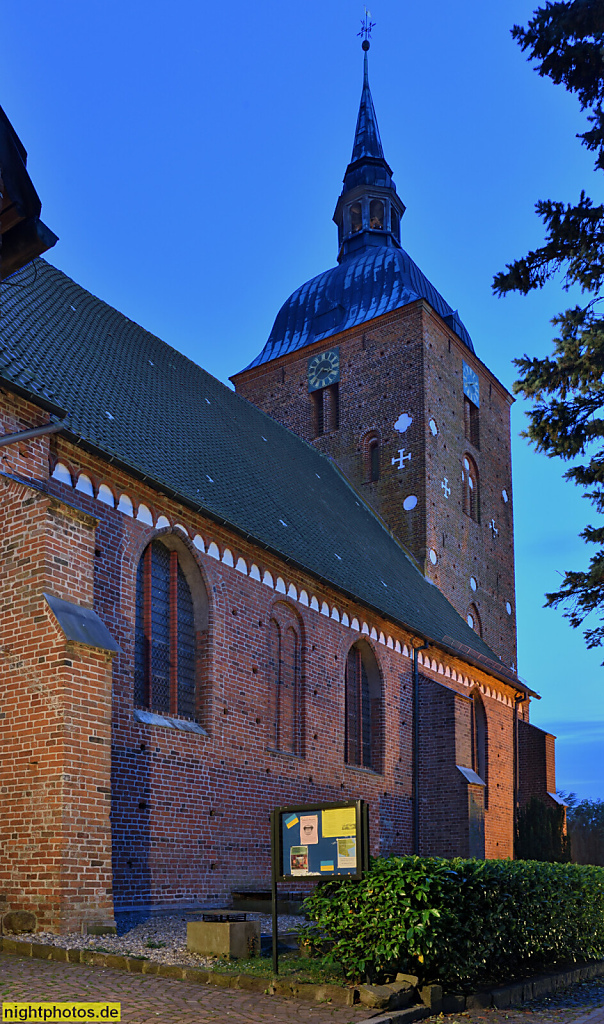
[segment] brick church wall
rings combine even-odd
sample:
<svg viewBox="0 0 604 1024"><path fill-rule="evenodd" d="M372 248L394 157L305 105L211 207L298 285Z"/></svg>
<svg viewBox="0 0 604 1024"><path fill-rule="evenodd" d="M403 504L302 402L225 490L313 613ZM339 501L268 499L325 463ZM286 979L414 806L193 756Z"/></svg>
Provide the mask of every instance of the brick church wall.
<svg viewBox="0 0 604 1024"><path fill-rule="evenodd" d="M414 556L425 575L434 582L465 619L471 604L475 605L481 625L481 635L507 666L516 666L515 601L509 395L487 368L422 299L398 310L233 376L232 380L240 394L333 459L355 487ZM311 397L308 392L307 362L316 354L337 347L340 355L339 428L314 438ZM477 449L464 436L463 361L478 373L480 384L480 443ZM479 471L480 521L475 523L463 510L461 475L465 455L472 457ZM379 439L380 480L369 481L366 438ZM407 511L403 501L412 496L418 502ZM430 421L436 422L437 434L431 432ZM476 591L470 587L470 577L476 579ZM401 414L406 418L397 429Z"/></svg>
<svg viewBox="0 0 604 1024"><path fill-rule="evenodd" d="M95 520L39 490L4 477L1 484L0 577L3 595L0 670L2 754L1 800L3 841L0 847L0 886L6 906L35 911L39 924L69 930L87 918L100 922L113 920L111 855L110 792L111 663L107 653L65 641L43 596L44 591L88 606L92 605L92 556Z"/></svg>
<svg viewBox="0 0 604 1024"><path fill-rule="evenodd" d="M555 778L555 737L531 724L527 721L519 720L518 725L519 785L519 801L521 805L527 802L534 796L547 799L546 793L555 793L556 789Z"/></svg>
<svg viewBox="0 0 604 1024"><path fill-rule="evenodd" d="M27 460L17 445L4 463L4 472L30 478L29 486L3 476L5 525L2 536L3 598L13 617L5 619L3 725L15 766L3 784L11 837L4 848L0 874L10 905L36 907L41 920L63 929L78 927L81 920L107 920L111 915L111 889L117 906L227 895L232 887L267 884L269 877L269 814L274 805L362 796L370 805L373 853L410 852L411 844L412 635L265 551L56 435L36 442ZM165 536L182 545L193 559L208 598L209 624L203 647L201 724L207 735L135 721L133 698L133 638L136 566L150 539ZM269 623L274 605L286 602L299 623L303 640L304 748L302 757L270 749L268 686L270 671ZM379 665L383 690L383 772L344 764L344 663L351 644L361 637L370 645ZM513 748L513 689L435 648L422 660L422 687L448 685L464 706L472 685L481 686L488 712L503 724L501 743ZM44 590L95 609L122 650L112 661L104 651L66 643L41 597ZM486 815L487 846L495 857L512 855L500 836L510 830L511 806L502 801L497 817ZM111 487L115 505L125 493L133 499L133 517L74 487L83 472L97 493L101 482ZM443 813L441 796L430 775L423 795L426 818ZM154 519L165 515L171 526L158 529L134 518L143 502ZM17 399L18 415L6 429L30 426L35 411ZM67 468L70 484L48 476L58 460ZM254 564L258 575L271 574L271 587L251 577ZM509 789L506 763L500 786ZM30 767L38 781L28 785ZM202 536L205 552L194 546ZM442 750L450 742L442 731Z"/></svg>

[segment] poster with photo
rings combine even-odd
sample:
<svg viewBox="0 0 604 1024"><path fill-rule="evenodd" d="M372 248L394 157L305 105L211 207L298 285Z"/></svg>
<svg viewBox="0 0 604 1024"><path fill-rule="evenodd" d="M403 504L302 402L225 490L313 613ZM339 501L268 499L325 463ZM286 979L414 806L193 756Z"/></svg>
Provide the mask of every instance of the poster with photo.
<svg viewBox="0 0 604 1024"><path fill-rule="evenodd" d="M356 849L356 837L337 838L337 868L356 868L357 864Z"/></svg>
<svg viewBox="0 0 604 1024"><path fill-rule="evenodd" d="M292 875L299 876L308 874L308 846L292 846L290 849L290 870Z"/></svg>
<svg viewBox="0 0 604 1024"><path fill-rule="evenodd" d="M318 814L311 815L300 815L300 840L307 845L313 845L318 844L319 840L318 829Z"/></svg>

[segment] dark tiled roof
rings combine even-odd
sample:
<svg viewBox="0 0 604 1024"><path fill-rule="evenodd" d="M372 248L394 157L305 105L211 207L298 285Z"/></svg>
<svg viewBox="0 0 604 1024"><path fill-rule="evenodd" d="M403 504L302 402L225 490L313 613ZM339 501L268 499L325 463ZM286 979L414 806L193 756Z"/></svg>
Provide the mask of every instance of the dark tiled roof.
<svg viewBox="0 0 604 1024"><path fill-rule="evenodd" d="M383 246L375 246L310 280L295 291L280 309L265 347L246 369L259 365L350 328L357 326L421 298L425 299L473 352L471 337L457 315L404 250Z"/></svg>
<svg viewBox="0 0 604 1024"><path fill-rule="evenodd" d="M89 293L44 260L39 259L10 278L4 289L0 327L0 377L38 395L43 395L70 413L69 429L75 436L183 499L187 503L226 523L402 625L448 647L466 652L470 660L497 659L483 641L471 630L435 586L427 582L403 550L327 458L156 337ZM499 665L496 672L506 679L507 671Z"/></svg>

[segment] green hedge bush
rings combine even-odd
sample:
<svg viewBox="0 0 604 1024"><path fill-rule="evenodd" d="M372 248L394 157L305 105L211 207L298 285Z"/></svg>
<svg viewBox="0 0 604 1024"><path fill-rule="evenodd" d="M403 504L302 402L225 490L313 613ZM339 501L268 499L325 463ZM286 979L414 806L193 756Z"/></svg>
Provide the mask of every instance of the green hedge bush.
<svg viewBox="0 0 604 1024"><path fill-rule="evenodd" d="M370 870L360 883L342 879L320 884L305 901L304 908L312 923L302 931L312 951L321 956L325 966L338 961L348 978L379 981L399 970L418 975L423 982L440 982L447 991L470 991L481 985L498 983L563 962L604 958L604 868L579 865L520 861L449 860L413 857L373 859Z"/></svg>

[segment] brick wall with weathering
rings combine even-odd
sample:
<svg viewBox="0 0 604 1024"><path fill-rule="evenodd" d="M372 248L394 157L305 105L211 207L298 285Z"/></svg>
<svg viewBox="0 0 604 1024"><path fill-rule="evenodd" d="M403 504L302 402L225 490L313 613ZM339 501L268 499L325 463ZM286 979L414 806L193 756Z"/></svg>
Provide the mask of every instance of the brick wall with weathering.
<svg viewBox="0 0 604 1024"><path fill-rule="evenodd" d="M509 407L512 399L488 369L422 299L399 310L232 377L239 393L331 457L416 559L425 575L434 581L464 619L471 613L477 630L508 667L516 664L515 596ZM308 392L307 368L310 357L337 346L340 352L339 426L315 437L312 396ZM466 437L462 372L464 361L478 374L480 388L478 445ZM462 474L466 457L470 457L478 470L479 504L476 522L464 507ZM379 480L371 480L370 445L379 443Z"/></svg>
<svg viewBox="0 0 604 1024"><path fill-rule="evenodd" d="M48 441L44 438L3 449L0 513L0 582L2 607L0 649L0 729L2 752L0 791L2 834L0 846L0 907L35 911L39 925L68 931L88 920L100 923L113 921L110 812L111 663L107 653L66 641L43 596L46 592L91 608L95 518L39 488L48 476ZM9 401L3 416L8 433L48 419L24 404L15 416L14 402Z"/></svg>
<svg viewBox="0 0 604 1024"><path fill-rule="evenodd" d="M53 928L76 928L82 920L104 921L111 915L111 891L116 905L228 896L230 889L269 884L269 810L282 804L362 797L369 803L373 853L405 853L411 850L412 635L245 539L219 526L57 434L23 447L10 445L3 463L2 601L3 609L1 724L7 757L3 762L2 815L9 824L0 857L0 888L6 906L33 907ZM177 713L145 722L133 700L137 566L150 540L163 537L193 570L208 613L199 643L196 730ZM491 856L509 856L510 758L513 745L513 689L452 656L433 648L420 657L422 677L466 697L474 686L480 687L490 724L489 788L502 793L486 813L486 843ZM370 646L378 663L383 699L382 765L379 771L344 763L344 681L347 652L361 637ZM274 720L272 619L297 630L300 640L300 737L298 749L277 749ZM122 650L112 661L104 652L66 642L40 594L45 591L95 609ZM20 399L4 396L5 429L20 429L44 421L44 415ZM441 795L428 776L424 790L423 817L442 815ZM450 757L445 731L433 755Z"/></svg>
<svg viewBox="0 0 604 1024"><path fill-rule="evenodd" d="M518 721L519 779L519 802L524 805L534 796L549 802L547 795L556 793L555 770L555 737L550 734L523 720Z"/></svg>

